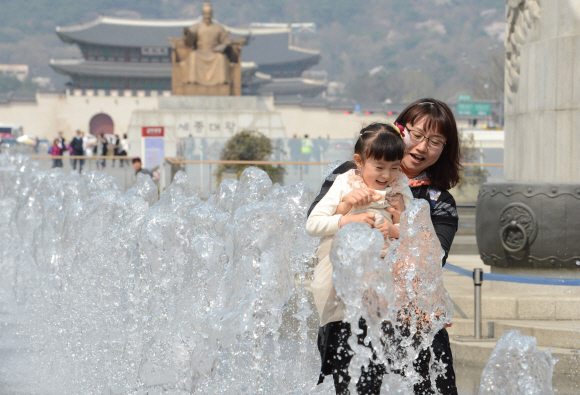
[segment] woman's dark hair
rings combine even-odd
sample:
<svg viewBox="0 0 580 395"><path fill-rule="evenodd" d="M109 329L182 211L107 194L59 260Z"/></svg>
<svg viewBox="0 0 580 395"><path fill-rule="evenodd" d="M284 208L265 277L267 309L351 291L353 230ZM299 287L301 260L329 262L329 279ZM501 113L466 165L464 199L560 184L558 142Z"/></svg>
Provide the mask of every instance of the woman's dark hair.
<svg viewBox="0 0 580 395"><path fill-rule="evenodd" d="M359 155L364 163L369 158L373 158L377 160L394 161L403 159L405 150L405 145L399 131L392 125L381 123L372 123L360 131L359 137L355 145L354 153Z"/></svg>
<svg viewBox="0 0 580 395"><path fill-rule="evenodd" d="M424 121L424 129L437 132L446 138L446 143L437 162L427 168L426 172L432 186L440 190L447 190L452 188L459 182L461 166L460 161L460 150L459 139L456 122L452 112L446 104L440 101L428 98L418 100L411 104L401 112L396 121L403 126L411 126L415 125L419 122Z"/></svg>

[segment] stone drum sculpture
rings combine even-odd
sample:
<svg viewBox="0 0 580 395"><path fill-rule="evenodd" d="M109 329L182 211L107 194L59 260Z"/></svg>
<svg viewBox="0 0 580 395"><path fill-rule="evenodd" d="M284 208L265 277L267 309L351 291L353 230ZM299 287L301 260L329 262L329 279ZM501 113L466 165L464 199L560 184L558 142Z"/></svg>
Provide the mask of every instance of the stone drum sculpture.
<svg viewBox="0 0 580 395"><path fill-rule="evenodd" d="M217 95L221 96L236 95L241 95L241 46L245 43L246 39L231 40L229 32L223 26L212 21L213 13L210 2L204 2L202 10L204 19L199 23L184 29L182 39L169 38L173 49L172 56L173 67L172 72L172 90L174 95Z"/></svg>

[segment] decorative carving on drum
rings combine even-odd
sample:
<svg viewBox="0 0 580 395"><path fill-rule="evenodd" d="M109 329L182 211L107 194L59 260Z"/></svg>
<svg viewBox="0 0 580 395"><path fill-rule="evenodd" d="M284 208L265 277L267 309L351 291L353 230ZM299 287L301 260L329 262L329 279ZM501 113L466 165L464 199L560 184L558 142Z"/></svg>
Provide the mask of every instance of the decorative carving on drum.
<svg viewBox="0 0 580 395"><path fill-rule="evenodd" d="M536 217L532 209L528 206L522 203L516 202L508 205L502 210L499 216L500 228L499 232L500 239L503 247L506 252L515 258L523 258L523 252L534 242L538 231Z"/></svg>

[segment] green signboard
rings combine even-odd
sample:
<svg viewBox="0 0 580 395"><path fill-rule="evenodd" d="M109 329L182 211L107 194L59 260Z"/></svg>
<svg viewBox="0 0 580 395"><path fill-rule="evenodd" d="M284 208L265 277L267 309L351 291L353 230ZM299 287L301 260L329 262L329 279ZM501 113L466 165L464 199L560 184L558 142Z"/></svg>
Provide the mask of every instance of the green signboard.
<svg viewBox="0 0 580 395"><path fill-rule="evenodd" d="M457 98L458 101L470 101L472 100L472 96L471 95L463 94L459 94Z"/></svg>
<svg viewBox="0 0 580 395"><path fill-rule="evenodd" d="M457 115L464 116L489 116L491 112L491 103L463 102L459 102L457 105Z"/></svg>

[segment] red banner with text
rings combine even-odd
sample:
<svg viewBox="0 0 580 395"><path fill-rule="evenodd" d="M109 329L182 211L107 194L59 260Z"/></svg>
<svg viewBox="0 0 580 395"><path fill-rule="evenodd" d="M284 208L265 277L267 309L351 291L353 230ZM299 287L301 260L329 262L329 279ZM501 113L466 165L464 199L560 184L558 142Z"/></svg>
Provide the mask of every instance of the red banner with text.
<svg viewBox="0 0 580 395"><path fill-rule="evenodd" d="M163 137L164 135L164 127L158 126L154 127L142 127L142 136L145 137Z"/></svg>

